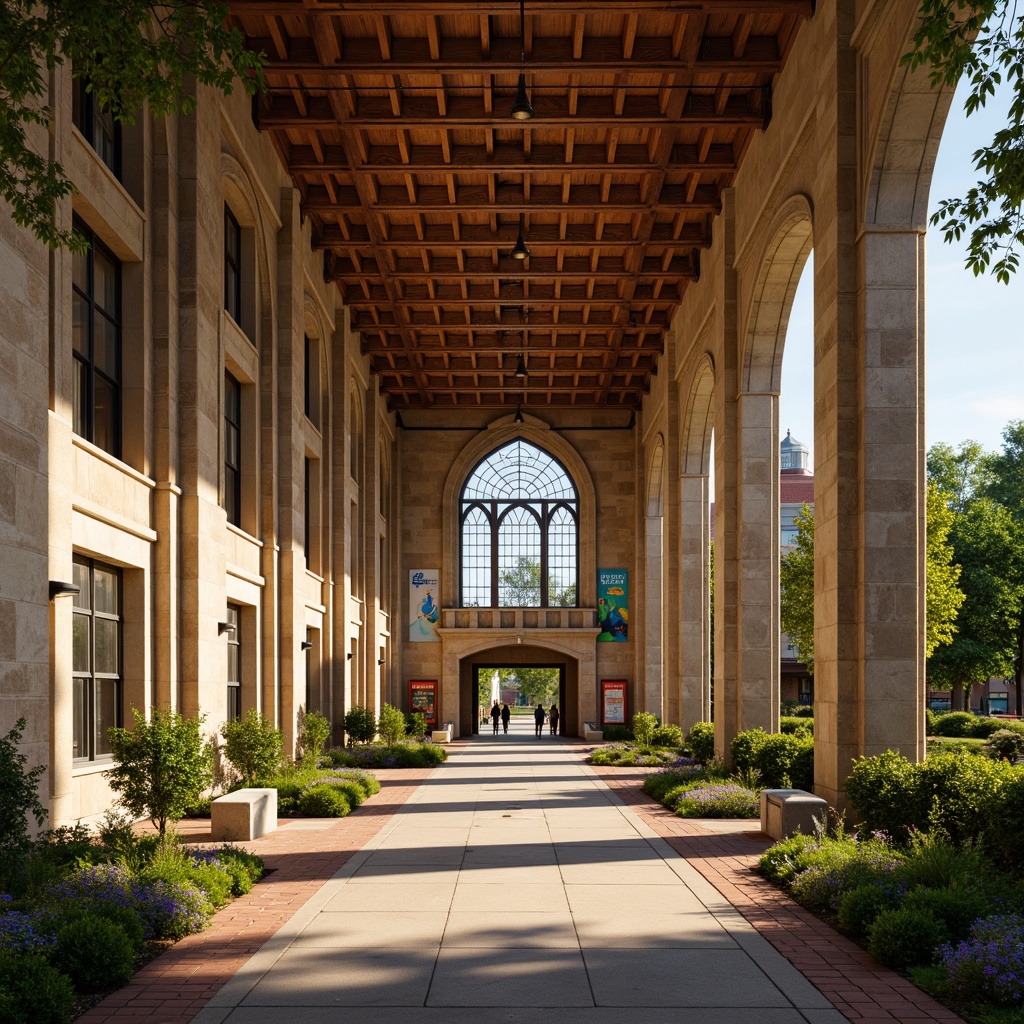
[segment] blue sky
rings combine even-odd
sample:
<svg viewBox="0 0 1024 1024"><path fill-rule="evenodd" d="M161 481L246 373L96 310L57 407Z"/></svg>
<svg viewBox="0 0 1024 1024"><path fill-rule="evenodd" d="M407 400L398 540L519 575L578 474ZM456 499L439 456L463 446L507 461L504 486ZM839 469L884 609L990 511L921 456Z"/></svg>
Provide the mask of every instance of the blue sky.
<svg viewBox="0 0 1024 1024"><path fill-rule="evenodd" d="M964 267L965 244L947 245L936 228L928 231L926 263L926 444L942 441L955 445L968 438L980 441L988 450L1000 447L1002 429L1010 419L1024 418L1024 271L1019 272L1008 287L989 277L976 277ZM809 262L800 281L785 344L780 405L780 429L783 437L787 431L813 449L811 266ZM931 190L932 210L940 199L961 196L978 179L970 157L1004 122L1008 100L990 100L987 108L967 118L963 110L964 87L958 89L943 134Z"/></svg>

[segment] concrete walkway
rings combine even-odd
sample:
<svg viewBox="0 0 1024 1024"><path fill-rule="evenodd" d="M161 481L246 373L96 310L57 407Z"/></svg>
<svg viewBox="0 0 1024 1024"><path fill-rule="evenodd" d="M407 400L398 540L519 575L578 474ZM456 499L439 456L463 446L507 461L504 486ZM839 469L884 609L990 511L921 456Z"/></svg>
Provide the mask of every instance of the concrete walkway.
<svg viewBox="0 0 1024 1024"><path fill-rule="evenodd" d="M510 736L485 736L463 747L403 805L378 834L296 912L195 1017L196 1024L321 1024L350 1018L364 1024L480 1024L552 1020L552 1009L563 1024L621 1024L624 1007L642 1024L797 1024L837 1024L846 1019L699 874L580 762L578 754L553 737L534 738L532 722L514 722Z"/></svg>

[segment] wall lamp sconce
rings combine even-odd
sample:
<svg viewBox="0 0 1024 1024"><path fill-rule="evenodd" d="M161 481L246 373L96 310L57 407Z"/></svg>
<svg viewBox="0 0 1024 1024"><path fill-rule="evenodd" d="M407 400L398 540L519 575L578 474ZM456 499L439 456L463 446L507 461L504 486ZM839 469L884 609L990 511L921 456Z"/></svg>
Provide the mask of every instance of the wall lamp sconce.
<svg viewBox="0 0 1024 1024"><path fill-rule="evenodd" d="M355 655L351 652L349 652L346 657L347 657L347 660L351 661Z"/></svg>
<svg viewBox="0 0 1024 1024"><path fill-rule="evenodd" d="M312 649L313 643L307 640L300 641L300 650L305 651Z"/></svg>
<svg viewBox="0 0 1024 1024"><path fill-rule="evenodd" d="M80 586L74 583L70 582L51 580L49 583L49 596L50 600L62 596L77 596L80 592Z"/></svg>
<svg viewBox="0 0 1024 1024"><path fill-rule="evenodd" d="M225 621L219 621L217 625L218 627L218 636L226 634L234 634L236 631L236 627L234 623Z"/></svg>
<svg viewBox="0 0 1024 1024"><path fill-rule="evenodd" d="M378 666L383 666L386 664L386 660L382 658L379 658L377 662Z"/></svg>

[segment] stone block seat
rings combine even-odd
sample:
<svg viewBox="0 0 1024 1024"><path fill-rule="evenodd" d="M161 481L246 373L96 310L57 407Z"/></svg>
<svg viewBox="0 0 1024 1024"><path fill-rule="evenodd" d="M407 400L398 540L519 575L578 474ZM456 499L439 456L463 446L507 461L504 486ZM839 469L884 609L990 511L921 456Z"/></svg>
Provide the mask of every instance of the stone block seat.
<svg viewBox="0 0 1024 1024"><path fill-rule="evenodd" d="M761 830L776 840L781 840L799 831L807 836L815 833L815 819L824 822L828 807L827 801L806 791L795 789L767 789L761 791Z"/></svg>
<svg viewBox="0 0 1024 1024"><path fill-rule="evenodd" d="M587 742L603 741L603 729L591 723L584 723L583 737Z"/></svg>
<svg viewBox="0 0 1024 1024"><path fill-rule="evenodd" d="M454 728L453 723L446 723L443 728L434 729L431 733L431 738L434 743L449 743L452 739Z"/></svg>
<svg viewBox="0 0 1024 1024"><path fill-rule="evenodd" d="M250 841L277 829L277 806L278 790L271 788L250 788L238 790L215 799L211 805L211 832L213 841Z"/></svg>

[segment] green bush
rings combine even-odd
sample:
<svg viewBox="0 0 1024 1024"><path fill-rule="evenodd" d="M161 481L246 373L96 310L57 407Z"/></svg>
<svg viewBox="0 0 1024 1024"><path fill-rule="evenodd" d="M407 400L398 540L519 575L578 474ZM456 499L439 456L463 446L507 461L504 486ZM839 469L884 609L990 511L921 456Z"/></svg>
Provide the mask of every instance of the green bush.
<svg viewBox="0 0 1024 1024"><path fill-rule="evenodd" d="M435 767L447 760L447 753L443 746L429 742L419 743L406 743L397 744L391 748L381 745L364 745L350 750L332 749L328 755L333 765L354 768L414 768Z"/></svg>
<svg viewBox="0 0 1024 1024"><path fill-rule="evenodd" d="M798 833L778 842L763 854L759 860L759 868L768 880L779 885L785 885L792 881L796 874L808 865L810 854L818 849L818 840L813 836L809 836Z"/></svg>
<svg viewBox="0 0 1024 1024"><path fill-rule="evenodd" d="M1006 729L999 729L990 735L984 745L983 750L988 756L998 760L1007 760L1014 764L1024 753L1024 734Z"/></svg>
<svg viewBox="0 0 1024 1024"><path fill-rule="evenodd" d="M672 808L677 816L688 818L758 818L760 814L760 799L757 793L734 783L713 781L689 783L666 794L665 803Z"/></svg>
<svg viewBox="0 0 1024 1024"><path fill-rule="evenodd" d="M692 757L704 763L711 760L714 756L714 726L712 722L696 722L688 731L685 738L685 745Z"/></svg>
<svg viewBox="0 0 1024 1024"><path fill-rule="evenodd" d="M53 961L55 966L68 977L78 991L87 993L104 991L122 985L133 973L134 951L131 941L120 926L112 921L96 915L86 914L63 926L57 933Z"/></svg>
<svg viewBox="0 0 1024 1024"><path fill-rule="evenodd" d="M352 809L359 807L365 800L367 795L364 789L354 781L348 780L341 780L329 783L336 791L345 795Z"/></svg>
<svg viewBox="0 0 1024 1024"><path fill-rule="evenodd" d="M404 714L398 709L386 703L380 709L377 725L377 730L386 746L393 747L402 740L405 735L406 726Z"/></svg>
<svg viewBox="0 0 1024 1024"><path fill-rule="evenodd" d="M179 821L212 781L212 750L201 738L202 718L189 719L174 711L164 711L154 708L150 721L138 709L133 708L134 727L130 729L115 727L108 731L114 766L106 774L106 780L128 812L136 817L148 816L164 836L167 822Z"/></svg>
<svg viewBox="0 0 1024 1024"><path fill-rule="evenodd" d="M604 741L612 742L626 742L633 741L634 737L632 731L624 725L604 725L602 731Z"/></svg>
<svg viewBox="0 0 1024 1024"><path fill-rule="evenodd" d="M683 766L667 766L659 772L646 776L642 788L643 792L660 802L664 802L665 795L672 790L691 782L702 780L705 773L699 764Z"/></svg>
<svg viewBox="0 0 1024 1024"><path fill-rule="evenodd" d="M993 808L998 793L1016 772L1008 763L959 752L950 752L931 757L914 767L922 795L922 803L926 801L929 809L928 820L922 828L942 830L956 846L977 839L993 821L992 815L999 812Z"/></svg>
<svg viewBox="0 0 1024 1024"><path fill-rule="evenodd" d="M346 816L351 812L351 807L345 794L329 783L313 786L302 793L298 801L299 812L306 817L316 817L329 818Z"/></svg>
<svg viewBox="0 0 1024 1024"><path fill-rule="evenodd" d="M896 969L904 969L910 966L934 962L937 948L948 940L948 933L944 924L928 910L899 908L884 911L877 916L870 932L869 951L883 965Z"/></svg>
<svg viewBox="0 0 1024 1024"><path fill-rule="evenodd" d="M237 897L248 893L256 882L262 878L265 868L263 859L240 848L229 845L223 847L217 851L217 857L224 869L230 875L232 882L232 895Z"/></svg>
<svg viewBox="0 0 1024 1024"><path fill-rule="evenodd" d="M989 866L980 850L972 844L956 846L943 833L916 833L911 840L907 856L899 871L899 877L909 891L919 887L934 889L967 888L976 886L989 874Z"/></svg>
<svg viewBox="0 0 1024 1024"><path fill-rule="evenodd" d="M0 1019L6 1024L68 1024L75 1001L75 992L70 979L37 954L0 955Z"/></svg>
<svg viewBox="0 0 1024 1024"><path fill-rule="evenodd" d="M229 873L205 858L197 858L189 849L167 840L156 850L152 858L137 875L140 882L151 885L162 882L185 888L199 889L203 894L210 908L218 908L230 901L233 881Z"/></svg>
<svg viewBox="0 0 1024 1024"><path fill-rule="evenodd" d="M682 746L683 740L682 730L679 725L670 724L666 724L657 727L653 732L651 738L651 745L655 747L663 747L678 748Z"/></svg>
<svg viewBox="0 0 1024 1024"><path fill-rule="evenodd" d="M856 820L869 833L883 832L899 845L906 845L913 831L923 829L926 825L930 802L924 798L917 783L914 765L901 755L891 750L873 757L857 759L846 782L846 792L856 814Z"/></svg>
<svg viewBox="0 0 1024 1024"><path fill-rule="evenodd" d="M249 788L264 785L279 772L282 762L283 737L280 730L276 729L271 720L254 709L250 709L244 718L226 723L220 728L225 740L225 755L240 779L244 787Z"/></svg>
<svg viewBox="0 0 1024 1024"><path fill-rule="evenodd" d="M730 752L735 768L741 772L756 771L757 755L761 747L770 735L760 728L756 728L738 733L730 743Z"/></svg>
<svg viewBox="0 0 1024 1024"><path fill-rule="evenodd" d="M658 720L655 715L645 712L637 712L633 717L632 729L637 745L642 748L648 748L652 746L654 733L658 726Z"/></svg>
<svg viewBox="0 0 1024 1024"><path fill-rule="evenodd" d="M27 722L21 717L10 732L0 739L0 861L7 861L27 852L31 845L29 834L28 819L31 814L38 826L42 825L48 813L38 799L38 783L46 769L46 765L40 765L26 771L25 767L27 759L19 750L19 744Z"/></svg>
<svg viewBox="0 0 1024 1024"><path fill-rule="evenodd" d="M300 765L305 768L316 768L324 747L330 737L331 727L327 717L316 711L307 711L302 715L299 735L300 751Z"/></svg>
<svg viewBox="0 0 1024 1024"><path fill-rule="evenodd" d="M426 735L427 729L427 723L424 713L419 711L405 713L406 733L407 736L414 739L421 739Z"/></svg>
<svg viewBox="0 0 1024 1024"><path fill-rule="evenodd" d="M868 934L873 923L883 911L896 908L898 901L892 886L870 883L847 890L840 898L838 910L838 921L841 928L858 939L864 939Z"/></svg>
<svg viewBox="0 0 1024 1024"><path fill-rule="evenodd" d="M769 734L758 728L739 733L732 741L730 750L736 769L742 773L756 773L763 788L797 788L809 790L813 788L813 739L809 736L779 734Z"/></svg>
<svg viewBox="0 0 1024 1024"><path fill-rule="evenodd" d="M355 705L346 713L344 721L345 731L350 741L358 743L370 743L376 734L376 721L372 710L364 706Z"/></svg>
<svg viewBox="0 0 1024 1024"><path fill-rule="evenodd" d="M793 879L790 890L792 897L811 912L819 914L837 914L843 894L862 885L889 883L893 878L893 874L903 858L882 841L872 839L862 842L845 839L820 839L816 849L806 851L804 857L806 865Z"/></svg>
<svg viewBox="0 0 1024 1024"><path fill-rule="evenodd" d="M933 735L956 738L978 738L985 739L993 733L1009 725L1017 725L1015 721L979 716L969 712L949 712L935 717Z"/></svg>
<svg viewBox="0 0 1024 1024"><path fill-rule="evenodd" d="M904 909L929 912L945 926L949 940L958 941L966 937L973 923L989 911L989 903L980 891L973 889L933 889L918 887L907 894L901 904Z"/></svg>
<svg viewBox="0 0 1024 1024"><path fill-rule="evenodd" d="M781 733L789 735L794 735L813 736L814 723L813 718L805 716L784 716L780 718L779 728Z"/></svg>
<svg viewBox="0 0 1024 1024"><path fill-rule="evenodd" d="M936 713L930 709L926 709L926 735L930 737L935 735L935 730L938 721L938 717Z"/></svg>
<svg viewBox="0 0 1024 1024"><path fill-rule="evenodd" d="M102 918L118 926L128 939L135 953L144 946L145 934L143 923L138 914L128 907L111 901L97 901L79 905L82 913L69 915L65 911L65 916L68 920L82 916L89 915Z"/></svg>
<svg viewBox="0 0 1024 1024"><path fill-rule="evenodd" d="M997 813L994 809L982 837L982 845L999 867L1018 876L1024 873L1024 863L1020 857L1021 837L1024 833L1024 773L1014 769L1012 777L1000 788Z"/></svg>

